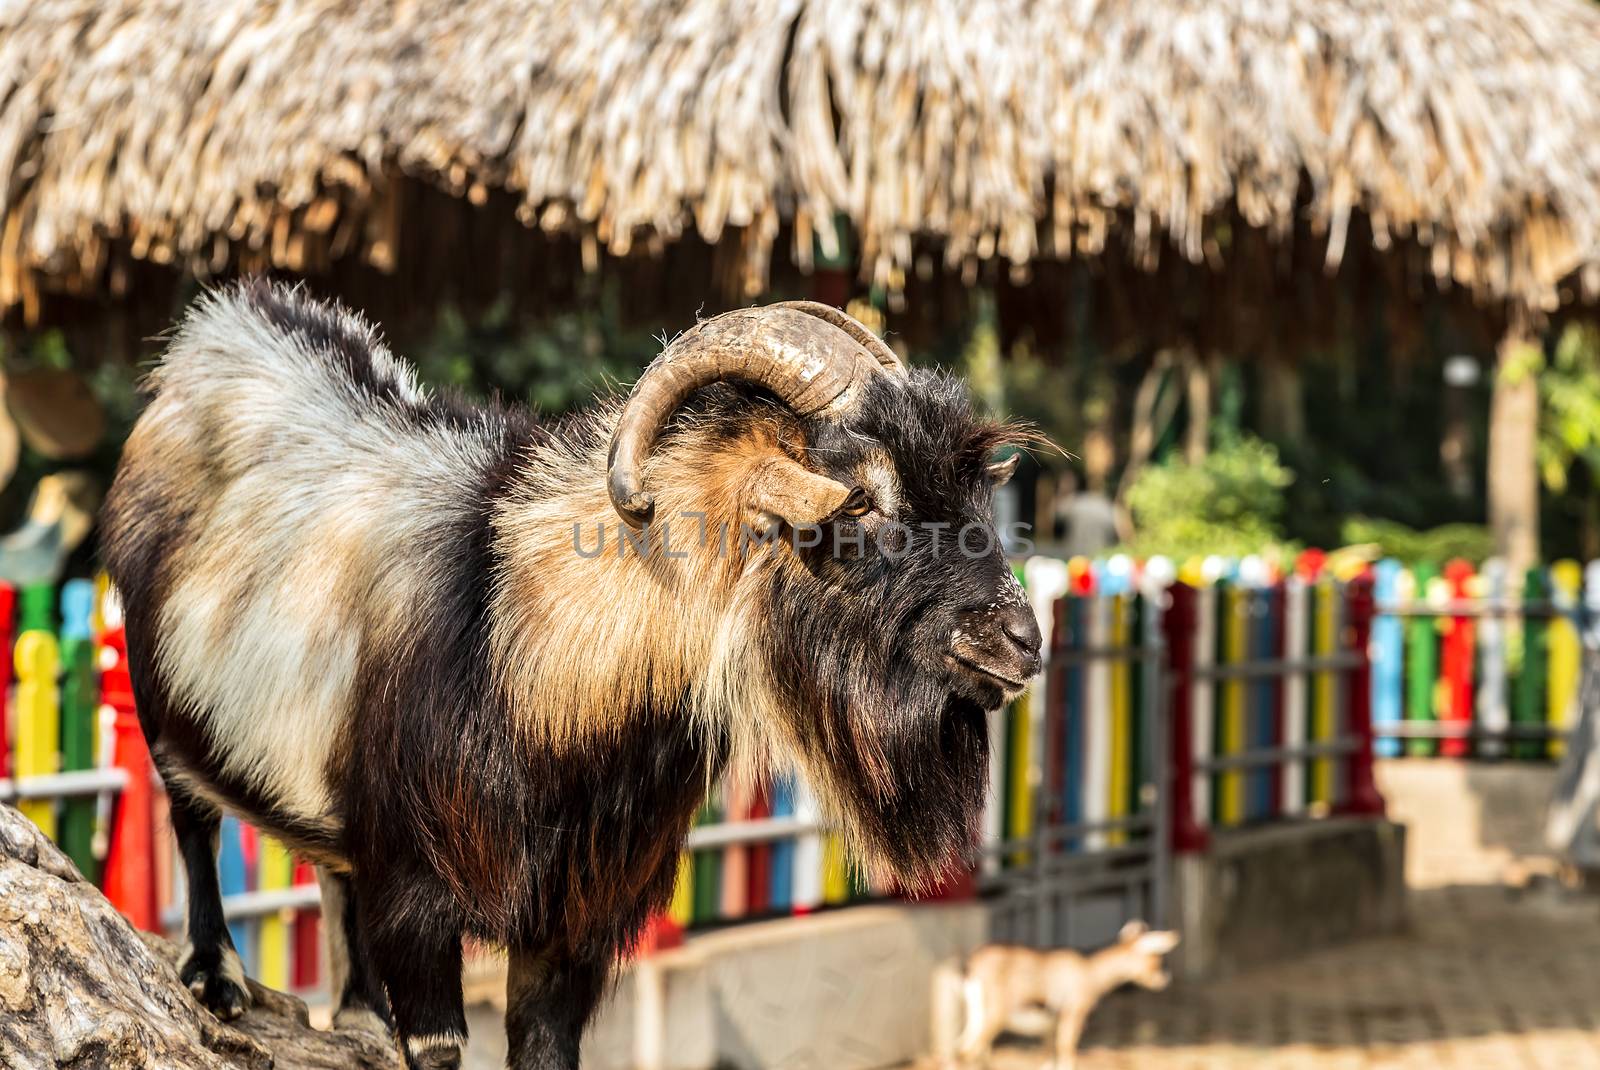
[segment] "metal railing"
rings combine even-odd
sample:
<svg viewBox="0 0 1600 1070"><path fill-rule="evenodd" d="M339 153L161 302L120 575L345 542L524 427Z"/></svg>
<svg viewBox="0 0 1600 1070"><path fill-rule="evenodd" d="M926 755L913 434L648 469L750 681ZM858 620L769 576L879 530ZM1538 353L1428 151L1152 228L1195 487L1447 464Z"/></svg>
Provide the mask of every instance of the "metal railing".
<svg viewBox="0 0 1600 1070"><path fill-rule="evenodd" d="M1016 776L1027 776L1026 809L1025 833L1001 835L985 844L978 880L979 891L993 901L992 924L996 938L1048 947L1102 943L1124 921L1137 916L1159 925L1167 917L1171 866L1167 829L1167 709L1161 592L1117 583L1098 593L1055 591L1066 586L1063 572L1045 569L1029 578L1050 610L1045 677L1012 715L1026 719L1026 732L1009 735L1006 760L1014 766L1026 739L1025 772L1012 771L1010 788L1017 799Z"/></svg>

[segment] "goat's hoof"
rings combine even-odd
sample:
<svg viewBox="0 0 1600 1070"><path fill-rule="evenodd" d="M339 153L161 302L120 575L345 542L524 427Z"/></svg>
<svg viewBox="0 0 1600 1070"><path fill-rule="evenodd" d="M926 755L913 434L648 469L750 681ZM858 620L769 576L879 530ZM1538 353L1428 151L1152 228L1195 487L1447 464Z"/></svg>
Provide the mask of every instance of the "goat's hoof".
<svg viewBox="0 0 1600 1070"><path fill-rule="evenodd" d="M222 1021L231 1021L241 1016L252 1003L241 960L234 949L226 947L211 948L191 948L180 965L180 979L198 1001Z"/></svg>
<svg viewBox="0 0 1600 1070"><path fill-rule="evenodd" d="M407 1038L405 1049L407 1070L458 1070L461 1066L461 1044L464 1038L456 1035L443 1034Z"/></svg>
<svg viewBox="0 0 1600 1070"><path fill-rule="evenodd" d="M461 1070L461 1056L460 1049L434 1049L408 1059L408 1070Z"/></svg>

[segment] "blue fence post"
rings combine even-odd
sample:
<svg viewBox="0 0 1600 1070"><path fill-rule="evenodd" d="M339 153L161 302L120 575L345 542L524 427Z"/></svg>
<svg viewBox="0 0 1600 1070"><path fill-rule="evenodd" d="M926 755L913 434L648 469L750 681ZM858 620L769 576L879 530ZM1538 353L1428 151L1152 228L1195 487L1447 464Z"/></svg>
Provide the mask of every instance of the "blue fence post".
<svg viewBox="0 0 1600 1070"><path fill-rule="evenodd" d="M1403 629L1400 617L1393 612L1398 599L1401 564L1394 559L1384 559L1374 569L1374 592L1378 613L1373 623L1371 648L1372 666L1372 713L1375 730L1375 753L1380 757L1397 757L1400 753L1400 741L1385 728L1401 723L1403 714L1403 666L1404 662Z"/></svg>

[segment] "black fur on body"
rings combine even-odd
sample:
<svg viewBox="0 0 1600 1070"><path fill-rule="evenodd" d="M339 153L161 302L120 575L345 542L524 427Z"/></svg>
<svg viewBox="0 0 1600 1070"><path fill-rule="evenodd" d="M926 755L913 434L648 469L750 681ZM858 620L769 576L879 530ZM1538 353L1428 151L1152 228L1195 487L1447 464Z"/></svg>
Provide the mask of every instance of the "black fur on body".
<svg viewBox="0 0 1600 1070"><path fill-rule="evenodd" d="M875 382L849 426L795 417L754 386L713 385L680 413L657 450L662 499L739 529L743 480L762 458L786 456L847 485L866 486L871 512L829 518L822 547L798 550L784 540L742 556L702 541L688 560L616 549L588 559L574 551L575 526L615 525L603 489L612 408L544 428L521 410L467 404L421 391L360 320L293 290L254 281L203 299L175 337L106 502L104 558L125 602L130 666L143 729L174 799L174 823L190 875L190 952L183 979L223 1016L245 1005L212 871L216 822L226 806L320 863L347 953L339 1015L391 1021L410 1066L455 1066L465 1029L459 982L463 933L508 946L513 956L507 1023L513 1067L570 1067L612 962L669 899L681 844L709 783L731 763L750 776L772 761L799 762L861 854L912 888L934 879L972 842L988 767L985 717L1037 669L1038 635L998 546L979 558L956 552L953 532L988 523L993 451L1020 433L973 417L960 382L932 373ZM259 709L239 689L266 680ZM915 526L927 520L952 525L940 538Z"/></svg>

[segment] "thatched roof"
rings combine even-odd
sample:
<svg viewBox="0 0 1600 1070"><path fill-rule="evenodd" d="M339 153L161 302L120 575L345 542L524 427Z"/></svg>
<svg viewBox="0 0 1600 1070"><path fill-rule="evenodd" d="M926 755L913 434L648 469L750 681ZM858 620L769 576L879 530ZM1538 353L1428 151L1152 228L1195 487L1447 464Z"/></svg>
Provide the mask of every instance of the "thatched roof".
<svg viewBox="0 0 1600 1070"><path fill-rule="evenodd" d="M926 4L925 0L400 1L299 0L31 0L0 12L0 308L34 304L40 287L88 294L117 284L130 259L181 264L201 273L261 265L304 271L352 255L384 269L394 265L401 175L479 202L509 191L525 224L580 234L588 257L657 247L687 234L740 243L747 289L761 286L781 226L800 265L836 242L834 220L848 218L866 270L893 290L932 243L952 266L1118 251L1146 264L1167 247L1196 262L1221 259L1232 220L1282 235L1304 226L1327 237L1321 260L1337 265L1352 234L1383 249L1394 238L1426 251L1430 273L1486 299L1550 310L1574 277L1600 291L1600 12L1592 0L1071 0Z"/></svg>

